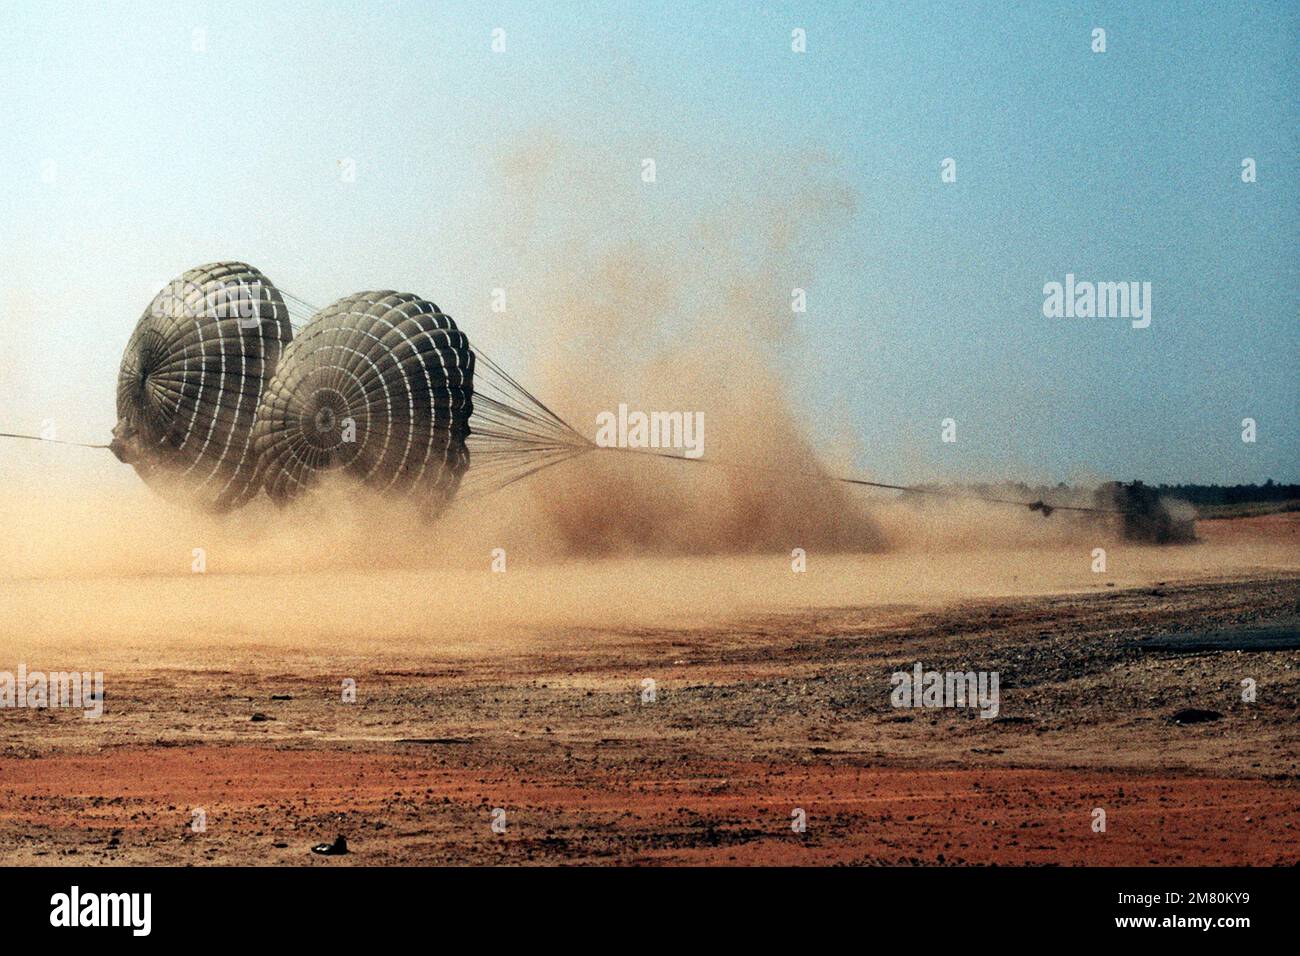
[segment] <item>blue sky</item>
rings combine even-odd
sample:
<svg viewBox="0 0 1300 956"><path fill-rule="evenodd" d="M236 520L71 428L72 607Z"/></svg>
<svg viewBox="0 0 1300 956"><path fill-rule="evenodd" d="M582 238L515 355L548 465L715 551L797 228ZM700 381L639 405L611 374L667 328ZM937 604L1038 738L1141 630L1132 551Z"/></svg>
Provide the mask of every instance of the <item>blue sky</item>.
<svg viewBox="0 0 1300 956"><path fill-rule="evenodd" d="M809 305L781 349L787 378L813 433L828 440L847 428L860 444L856 466L884 479L1107 477L1215 481L1300 480L1296 56L1300 17L1295 4L817 3L326 4L294 3L9 3L0 9L0 156L0 423L24 431L54 418L65 438L103 439L113 422L113 386L121 350L153 287L193 264L237 257L261 266L278 284L319 305L362 287L394 287L425 293L469 327L488 318L488 290L510 271L509 224L494 230L494 158L534 136L556 132L611 159L610 177L638 191L640 157L659 162L657 223L752 192L796 191L810 155L853 196L855 210L804 251ZM1134 331L1125 320L1044 319L1041 286L1070 272L1084 279L1153 283L1152 327ZM789 314L789 270L774 271L772 310ZM620 219L591 219L592 236L619 242ZM959 443L939 443L939 421L958 419ZM1244 417L1260 423L1256 445L1239 440ZM790 52L792 28L807 30L807 54ZM339 182L341 157L356 159L356 182ZM1257 160L1258 182L1240 182L1242 158ZM1092 28L1107 30L1107 53L1090 52ZM957 160L957 183L939 181L944 157ZM506 30L507 53L491 52L491 30Z"/></svg>

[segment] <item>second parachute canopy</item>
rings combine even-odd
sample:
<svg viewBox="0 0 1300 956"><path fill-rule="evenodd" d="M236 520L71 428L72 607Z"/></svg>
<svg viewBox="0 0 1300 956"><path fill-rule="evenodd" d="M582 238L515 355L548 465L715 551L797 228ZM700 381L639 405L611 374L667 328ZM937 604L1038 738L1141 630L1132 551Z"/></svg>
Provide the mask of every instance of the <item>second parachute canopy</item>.
<svg viewBox="0 0 1300 956"><path fill-rule="evenodd" d="M288 346L262 400L252 436L259 482L272 499L283 502L296 498L333 471L382 493L397 493L414 497L429 514L437 514L456 492L469 461L466 443L473 406L475 357L463 332L434 304L412 294L373 290L345 297L312 316Z"/></svg>

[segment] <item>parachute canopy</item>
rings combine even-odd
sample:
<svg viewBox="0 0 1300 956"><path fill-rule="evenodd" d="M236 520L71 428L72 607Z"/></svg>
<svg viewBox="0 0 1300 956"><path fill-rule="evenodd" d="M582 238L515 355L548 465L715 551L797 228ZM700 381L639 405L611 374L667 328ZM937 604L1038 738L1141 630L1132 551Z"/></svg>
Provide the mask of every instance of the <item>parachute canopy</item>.
<svg viewBox="0 0 1300 956"><path fill-rule="evenodd" d="M466 445L473 406L475 357L463 332L431 302L407 293L374 290L345 297L312 316L288 346L260 404L253 442L258 468L257 480L273 500L284 502L296 498L333 472L380 492L412 496L430 515L439 512L456 492L470 459Z"/></svg>
<svg viewBox="0 0 1300 956"><path fill-rule="evenodd" d="M255 460L252 449L253 423L264 391L292 334L288 311L277 288L256 268L241 262L219 262L188 270L158 293L137 324L124 353L117 386L117 420L110 448L119 459L132 465L144 481L165 497L205 509L225 512L257 495Z"/></svg>

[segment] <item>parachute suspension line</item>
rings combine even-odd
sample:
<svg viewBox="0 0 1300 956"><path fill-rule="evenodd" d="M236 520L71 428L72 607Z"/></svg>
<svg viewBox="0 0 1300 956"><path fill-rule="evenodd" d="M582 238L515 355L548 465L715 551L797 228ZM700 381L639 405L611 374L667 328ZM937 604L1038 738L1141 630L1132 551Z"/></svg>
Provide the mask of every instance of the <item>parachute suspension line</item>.
<svg viewBox="0 0 1300 956"><path fill-rule="evenodd" d="M1128 510L1066 505L1053 505L1040 500L1032 502L989 496L948 492L916 486L905 486L831 475L808 471L799 471L795 475L829 482L899 491L914 494L960 500L969 500L1026 507L1032 511L1041 511L1045 517L1058 510L1065 511L1121 515L1134 513ZM601 451L623 452L692 463L700 463L756 473L779 474L790 474L784 471L709 458L690 458L680 455L643 449L597 446L593 444L591 448Z"/></svg>
<svg viewBox="0 0 1300 956"><path fill-rule="evenodd" d="M95 444L75 442L24 434L0 432L0 438L8 438L35 441L68 446L96 449L108 449L110 446L106 444Z"/></svg>
<svg viewBox="0 0 1300 956"><path fill-rule="evenodd" d="M295 333L319 310L306 301L284 290L279 290L282 298L289 313L292 327Z"/></svg>
<svg viewBox="0 0 1300 956"><path fill-rule="evenodd" d="M845 477L834 477L834 481L855 485L901 491L916 494L954 499L976 500L986 502L1026 507L1032 511L1042 511L1045 517L1058 510L1065 511L1122 515L1132 513L1125 510L1109 509L1085 506L1055 505L1049 504L1041 499L1033 502L989 496L954 493L914 486L903 486L887 484Z"/></svg>
<svg viewBox="0 0 1300 956"><path fill-rule="evenodd" d="M478 419L478 406L481 400L486 406L486 413L475 431L492 436L546 446L556 445L583 448L594 444L574 429L479 349L471 347L476 359L475 380L475 416L471 423L472 429Z"/></svg>
<svg viewBox="0 0 1300 956"><path fill-rule="evenodd" d="M478 348L470 346L475 358L473 413L469 419L470 433L465 443L470 452L469 468L462 481L460 497L470 499L498 490L548 468L585 453L597 446L577 431Z"/></svg>

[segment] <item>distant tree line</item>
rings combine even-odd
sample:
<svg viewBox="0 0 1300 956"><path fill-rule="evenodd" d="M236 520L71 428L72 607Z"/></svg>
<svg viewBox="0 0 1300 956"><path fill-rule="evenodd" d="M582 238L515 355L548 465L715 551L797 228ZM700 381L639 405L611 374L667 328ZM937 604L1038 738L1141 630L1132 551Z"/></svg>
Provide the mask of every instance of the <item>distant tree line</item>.
<svg viewBox="0 0 1300 956"><path fill-rule="evenodd" d="M1200 505L1218 505L1284 501L1300 499L1300 484L1276 484L1271 478L1263 484L1235 485L1226 486L1216 485L1184 484L1175 485L1163 484L1155 486L1162 495L1176 498Z"/></svg>
<svg viewBox="0 0 1300 956"><path fill-rule="evenodd" d="M1162 496L1183 500L1195 505L1208 506L1290 501L1300 499L1300 484L1278 484L1272 478L1261 484L1216 485L1198 484L1160 484L1151 486ZM1022 482L1002 482L958 485L921 484L915 487L942 490L962 491L968 494L1029 500L1047 499L1059 502L1066 496L1090 496L1094 488L1086 486L1073 486L1063 482L1052 485L1032 485Z"/></svg>

